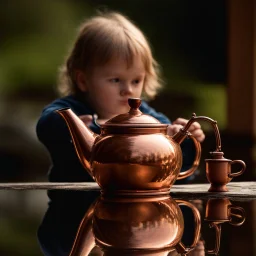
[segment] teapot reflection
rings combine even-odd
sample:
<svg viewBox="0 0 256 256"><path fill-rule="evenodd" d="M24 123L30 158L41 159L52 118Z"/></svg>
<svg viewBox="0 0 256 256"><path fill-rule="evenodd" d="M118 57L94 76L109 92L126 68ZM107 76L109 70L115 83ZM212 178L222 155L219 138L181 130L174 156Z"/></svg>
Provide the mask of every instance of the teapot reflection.
<svg viewBox="0 0 256 256"><path fill-rule="evenodd" d="M152 255L156 256L171 255L184 255L193 250L198 241L201 227L199 211L189 202L179 200L175 201L169 196L163 196L140 198L113 198L99 197L99 191L50 191L50 200L48 209L37 232L39 243L44 256L59 256L78 255L82 256L91 255ZM187 249L183 244L190 245Z"/></svg>
<svg viewBox="0 0 256 256"><path fill-rule="evenodd" d="M215 248L211 250L207 250L205 251L209 254L213 254L217 255L219 252L220 247L221 229L221 225L225 223L228 223L234 226L240 226L244 223L245 219L245 212L243 208L241 207L232 205L232 204L228 198L221 198L219 199L210 199L207 201L205 213L205 221L209 222L209 227L215 229L216 237Z"/></svg>
<svg viewBox="0 0 256 256"><path fill-rule="evenodd" d="M181 200L175 200L168 196L161 196L138 198L109 198L100 195L99 191L52 191L49 207L38 230L38 240L44 255L51 256L71 256L102 255L106 256L121 255L137 255L172 256L177 255L200 256L211 254L217 255L220 249L221 229L222 224L228 223L233 226L241 226L245 220L245 212L243 208L232 204L228 198L209 199L205 205L202 200L195 200L188 202ZM204 224L201 229L199 210L204 217ZM211 233L209 227L213 229Z"/></svg>
<svg viewBox="0 0 256 256"><path fill-rule="evenodd" d="M173 199L169 196L164 196L140 198L109 198L101 196L96 203L92 217L92 228L95 239L95 243L101 248L105 255L155 255L153 256L175 255L179 254L186 255L194 249L199 239L201 226L200 219L200 214L194 205L186 201ZM88 255L88 248L93 248L88 242L88 232L91 222L88 222L88 215L86 214L79 228L70 256L80 256ZM184 229L184 222L182 212L179 205L184 205L188 207L192 210L194 216L195 230L193 236L193 242L188 248L181 242Z"/></svg>

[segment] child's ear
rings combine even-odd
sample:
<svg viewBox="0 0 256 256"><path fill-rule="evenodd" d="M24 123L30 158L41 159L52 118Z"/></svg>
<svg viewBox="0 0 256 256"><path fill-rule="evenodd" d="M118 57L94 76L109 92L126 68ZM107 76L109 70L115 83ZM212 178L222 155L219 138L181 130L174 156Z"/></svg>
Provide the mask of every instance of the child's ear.
<svg viewBox="0 0 256 256"><path fill-rule="evenodd" d="M79 70L77 70L75 74L76 78L76 81L78 88L81 90L79 91L86 92L88 88L87 87L87 82L86 75L83 71Z"/></svg>

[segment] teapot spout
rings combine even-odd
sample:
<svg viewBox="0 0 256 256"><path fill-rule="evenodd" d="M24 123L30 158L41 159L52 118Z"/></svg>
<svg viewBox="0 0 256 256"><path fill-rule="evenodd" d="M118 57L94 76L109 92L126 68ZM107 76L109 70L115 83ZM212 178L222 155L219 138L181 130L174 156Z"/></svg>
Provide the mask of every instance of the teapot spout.
<svg viewBox="0 0 256 256"><path fill-rule="evenodd" d="M176 143L181 144L184 140L190 133L189 134L188 130L193 122L194 122L198 119L201 119L201 117L197 118L195 113L193 113L191 118L184 127L179 130L180 131L175 134L175 136L174 134L172 138Z"/></svg>
<svg viewBox="0 0 256 256"><path fill-rule="evenodd" d="M60 114L65 121L67 125L71 135L72 139L72 141L74 144L76 152L81 163L91 176L94 180L93 174L91 170L90 161L92 149L95 139L98 135L94 133L88 128L86 126L80 118L69 108L66 108L55 111L59 114Z"/></svg>

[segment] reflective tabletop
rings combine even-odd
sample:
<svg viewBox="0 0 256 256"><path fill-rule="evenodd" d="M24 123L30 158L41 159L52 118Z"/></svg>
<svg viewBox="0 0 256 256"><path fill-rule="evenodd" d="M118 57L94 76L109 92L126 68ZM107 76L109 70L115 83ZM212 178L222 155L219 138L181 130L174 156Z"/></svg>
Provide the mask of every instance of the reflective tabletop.
<svg viewBox="0 0 256 256"><path fill-rule="evenodd" d="M0 255L10 256L15 255L50 255L54 256L65 255L152 255L156 256L177 255L256 255L256 200L254 191L255 183L234 184L230 186L230 192L221 194L204 191L209 184L201 185L175 185L170 194L162 195L151 195L142 197L102 195L96 184L58 184L35 184L12 184L0 186L0 224L1 228L0 239Z"/></svg>

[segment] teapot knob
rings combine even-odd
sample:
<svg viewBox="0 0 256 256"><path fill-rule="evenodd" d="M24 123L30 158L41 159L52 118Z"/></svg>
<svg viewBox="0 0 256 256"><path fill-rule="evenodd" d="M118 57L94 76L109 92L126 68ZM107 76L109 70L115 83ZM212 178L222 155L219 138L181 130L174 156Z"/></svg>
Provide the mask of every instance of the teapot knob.
<svg viewBox="0 0 256 256"><path fill-rule="evenodd" d="M132 110L133 109L138 109L140 107L141 103L141 99L139 98L129 98L128 101L128 103Z"/></svg>

